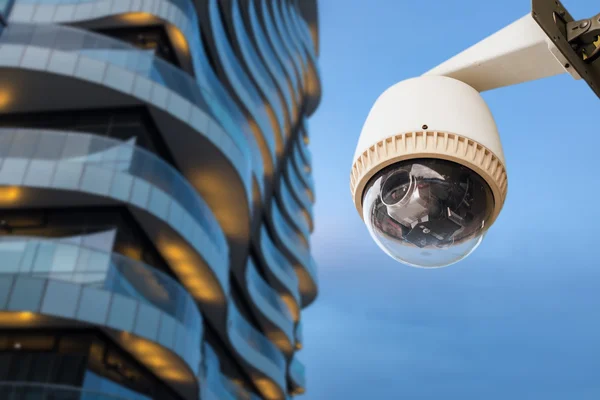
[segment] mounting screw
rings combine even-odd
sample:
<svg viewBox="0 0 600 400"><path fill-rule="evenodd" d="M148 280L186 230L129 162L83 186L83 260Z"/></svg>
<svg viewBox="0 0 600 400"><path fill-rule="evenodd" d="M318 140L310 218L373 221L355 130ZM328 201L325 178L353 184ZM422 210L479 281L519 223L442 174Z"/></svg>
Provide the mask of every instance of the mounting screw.
<svg viewBox="0 0 600 400"><path fill-rule="evenodd" d="M428 125L423 125L422 128L423 130L427 130L428 129Z"/></svg>
<svg viewBox="0 0 600 400"><path fill-rule="evenodd" d="M569 62L568 64L567 62L564 66L565 68L569 68L570 66Z"/></svg>
<svg viewBox="0 0 600 400"><path fill-rule="evenodd" d="M583 29L589 26L590 22L589 21L585 21L583 22L578 26Z"/></svg>

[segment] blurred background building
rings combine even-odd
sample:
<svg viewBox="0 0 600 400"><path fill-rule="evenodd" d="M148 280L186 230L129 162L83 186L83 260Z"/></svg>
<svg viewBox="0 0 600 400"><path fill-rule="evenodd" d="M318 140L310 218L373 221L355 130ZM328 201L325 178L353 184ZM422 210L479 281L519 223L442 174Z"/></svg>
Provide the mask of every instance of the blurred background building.
<svg viewBox="0 0 600 400"><path fill-rule="evenodd" d="M312 209L315 198L306 120L316 109L322 94L318 66L318 30L316 0L0 0L0 315L0 399L97 399L284 399L306 391L304 368L296 356L302 346L302 312L317 296L316 266L310 252L310 236L314 225Z"/></svg>

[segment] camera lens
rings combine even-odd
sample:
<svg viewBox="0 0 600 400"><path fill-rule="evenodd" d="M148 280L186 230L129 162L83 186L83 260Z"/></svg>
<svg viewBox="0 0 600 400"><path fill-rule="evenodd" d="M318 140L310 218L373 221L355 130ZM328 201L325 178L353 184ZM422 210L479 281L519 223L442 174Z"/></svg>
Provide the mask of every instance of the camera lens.
<svg viewBox="0 0 600 400"><path fill-rule="evenodd" d="M494 209L494 201L492 192L488 184L478 174L466 167L450 161L434 159L416 159L398 163L383 170L374 176L366 187L363 199L363 216L371 234L380 247L393 258L412 266L431 267L440 267L452 264L464 258L476 248L482 239Z"/></svg>
<svg viewBox="0 0 600 400"><path fill-rule="evenodd" d="M408 171L400 169L400 170L393 171L385 178L381 188L381 193L382 202L386 205L394 205L401 202L404 199L408 192L411 181L410 175Z"/></svg>

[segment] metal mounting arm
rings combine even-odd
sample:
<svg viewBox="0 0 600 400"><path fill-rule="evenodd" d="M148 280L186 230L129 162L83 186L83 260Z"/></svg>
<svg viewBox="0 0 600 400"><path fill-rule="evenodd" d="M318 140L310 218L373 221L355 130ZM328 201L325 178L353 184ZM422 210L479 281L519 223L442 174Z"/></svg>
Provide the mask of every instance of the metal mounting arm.
<svg viewBox="0 0 600 400"><path fill-rule="evenodd" d="M571 45L571 46L584 60L588 64L592 63L600 57L600 13L592 18L576 21L566 23L567 40Z"/></svg>
<svg viewBox="0 0 600 400"><path fill-rule="evenodd" d="M575 21L558 0L532 0L532 13L527 15L429 71L424 75L443 75L463 81L481 92L543 78L568 72L576 79L584 79L600 98L600 57L600 14L590 19Z"/></svg>

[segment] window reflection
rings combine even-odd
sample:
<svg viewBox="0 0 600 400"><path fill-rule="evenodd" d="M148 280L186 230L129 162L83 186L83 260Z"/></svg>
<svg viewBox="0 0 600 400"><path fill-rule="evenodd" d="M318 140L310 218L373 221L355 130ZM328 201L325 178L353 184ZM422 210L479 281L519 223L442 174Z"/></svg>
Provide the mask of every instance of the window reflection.
<svg viewBox="0 0 600 400"><path fill-rule="evenodd" d="M123 207L95 207L91 208L81 207L82 208L20 210L0 209L0 237L9 235L60 238L85 236L85 246L107 251L110 250L136 260L141 261L173 277L172 272L153 244L127 209ZM106 233L114 229L114 234Z"/></svg>
<svg viewBox="0 0 600 400"><path fill-rule="evenodd" d="M135 144L158 155L172 165L175 165L174 160L146 108L142 107L134 107L132 108L54 111L47 113L36 112L32 114L7 114L0 116L0 127L40 128L61 131L71 131L82 132L100 135L126 141L135 138ZM45 154L37 154L36 158L49 159L57 159L63 152L65 138L61 139L57 136L53 136L49 139L45 140L42 134L40 146L32 146ZM35 139L34 135L18 135L12 140L31 140ZM102 142L97 142L97 145L102 145Z"/></svg>

